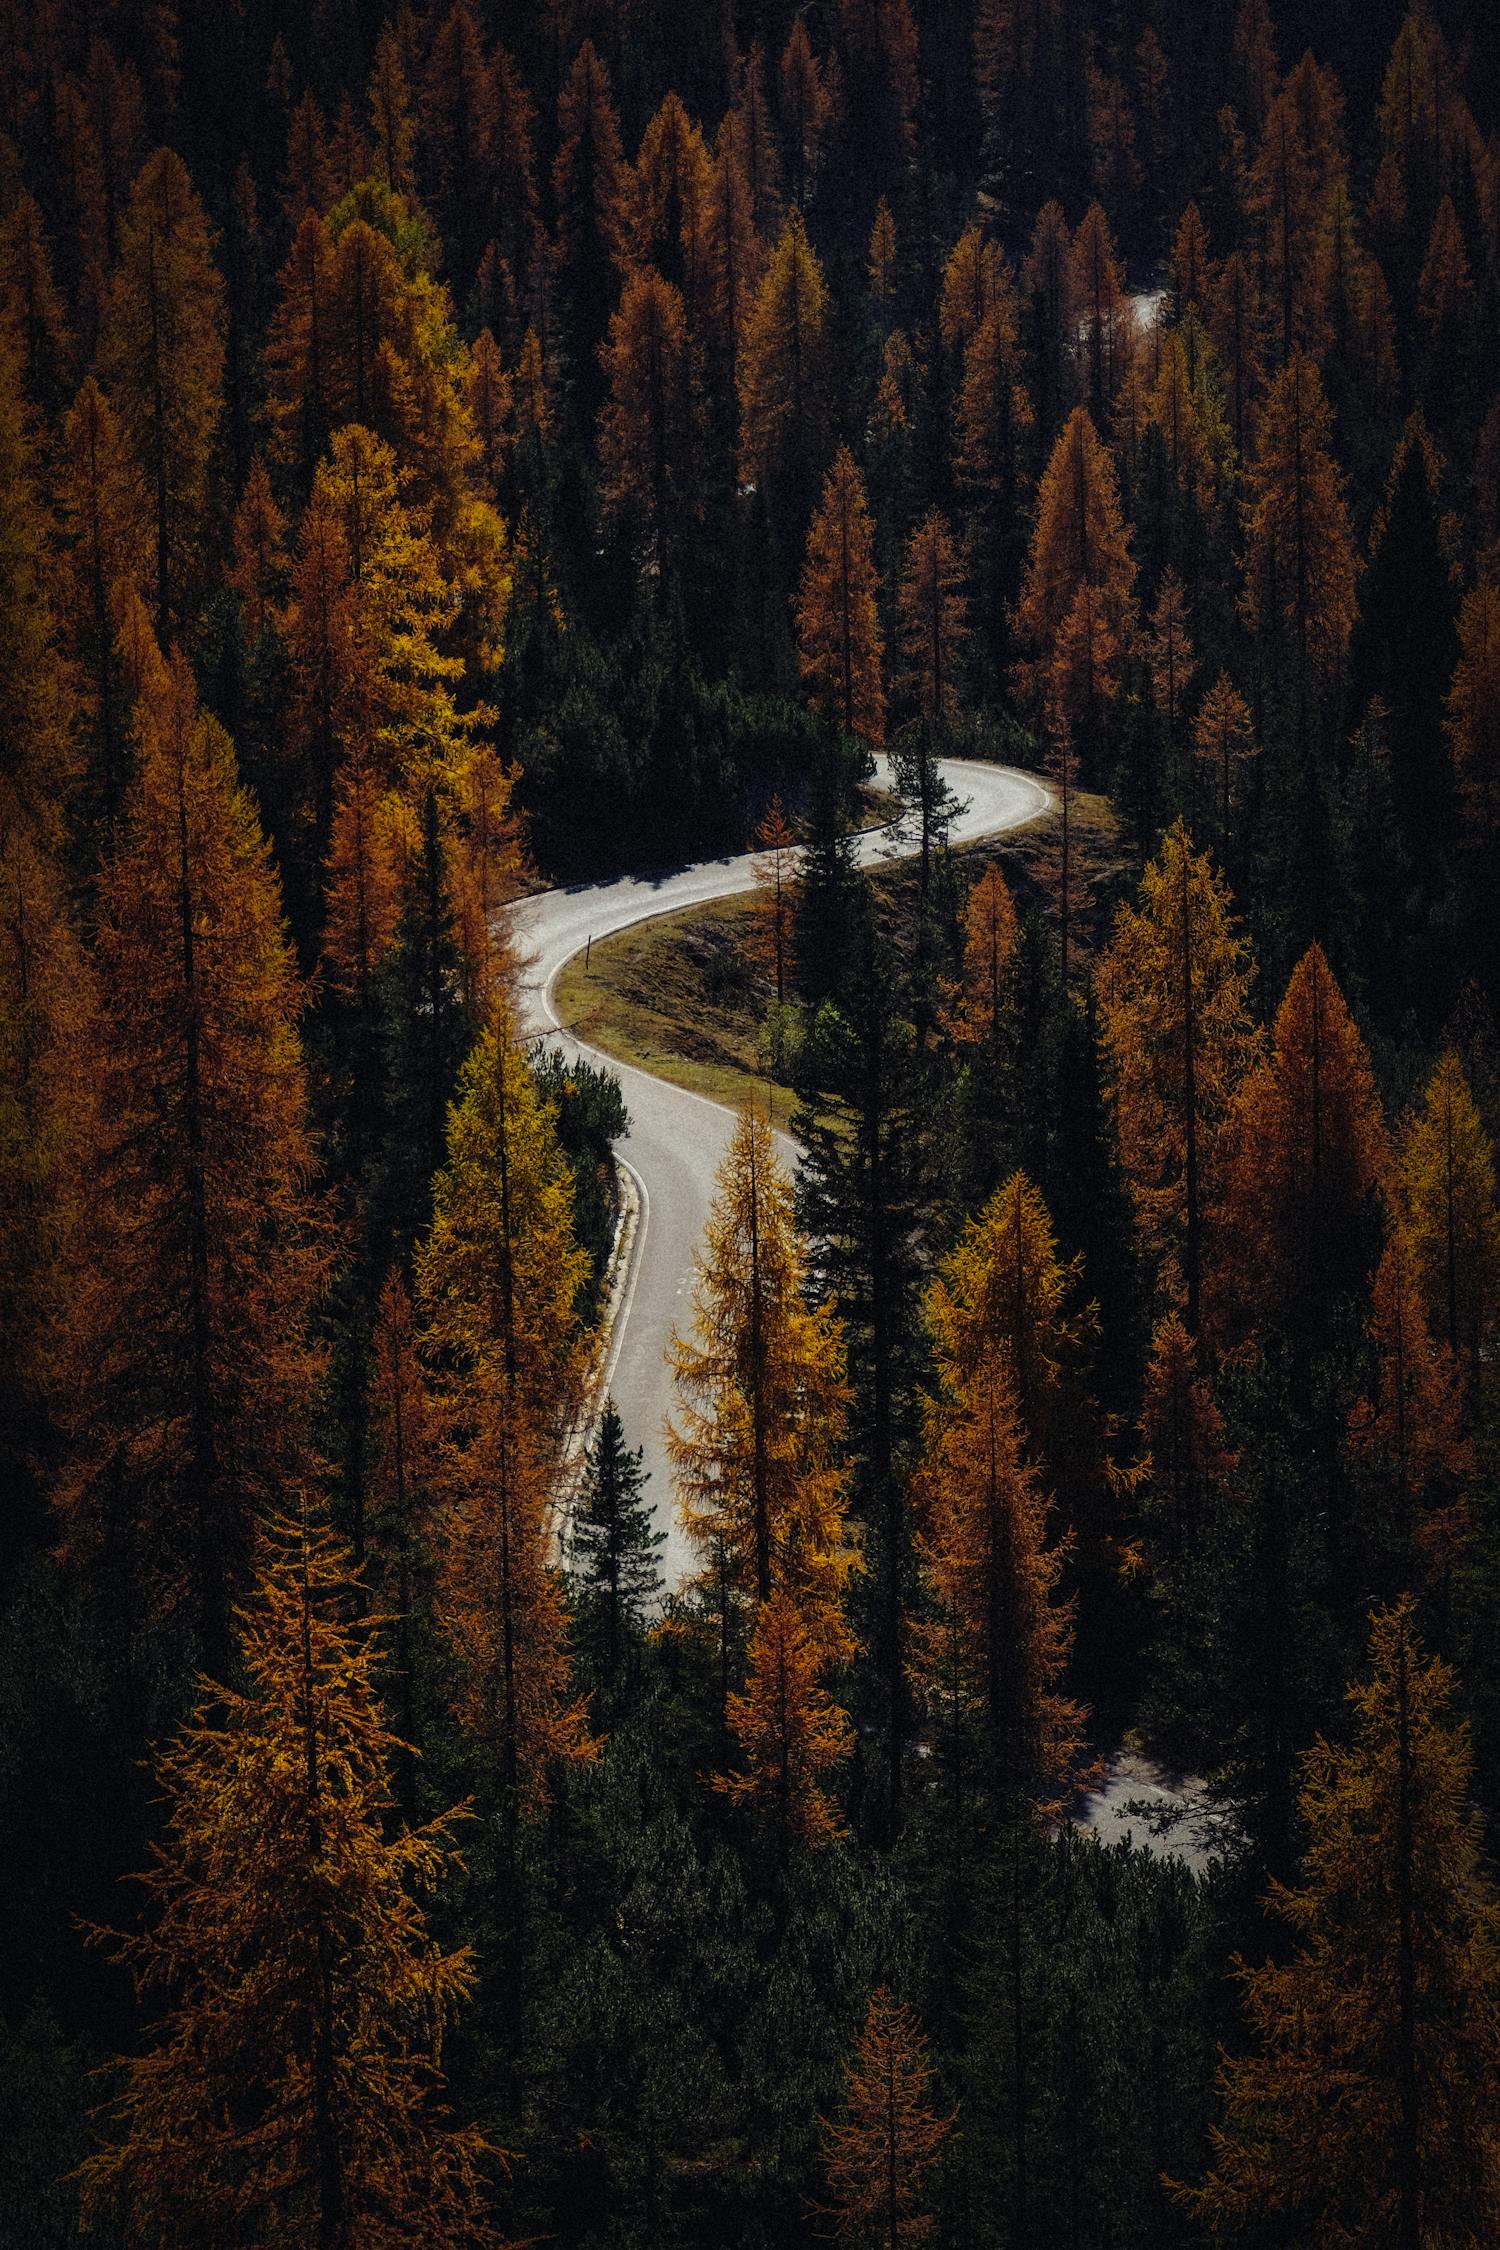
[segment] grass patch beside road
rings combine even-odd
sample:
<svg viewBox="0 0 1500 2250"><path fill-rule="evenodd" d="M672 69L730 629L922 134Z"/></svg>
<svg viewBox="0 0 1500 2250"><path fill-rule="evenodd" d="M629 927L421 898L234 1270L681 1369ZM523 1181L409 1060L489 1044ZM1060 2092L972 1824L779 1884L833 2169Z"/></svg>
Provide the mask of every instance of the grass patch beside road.
<svg viewBox="0 0 1500 2250"><path fill-rule="evenodd" d="M760 1036L767 995L743 954L743 934L751 900L743 897L683 909L636 926L593 944L587 965L580 954L565 965L554 992L559 1017L579 1038L616 1059L732 1107L751 1101L763 1115L769 1099L775 1124L786 1127L794 1101L788 1089L771 1083L761 1068Z"/></svg>
<svg viewBox="0 0 1500 2250"><path fill-rule="evenodd" d="M788 1127L795 1100L789 1089L768 1079L763 1066L762 1029L771 994L768 982L746 959L743 940L752 899L744 895L654 918L596 943L566 964L554 990L559 1017L581 1040L621 1062L734 1108L751 1100L763 1115L768 1101L777 1127ZM964 847L961 856L997 857L1020 893L1045 893L1059 819L1055 810L1003 839ZM1093 862L1105 899L1119 873L1113 814L1106 798L1081 794L1074 802L1074 832L1080 856ZM891 897L912 877L910 862L876 868L877 889ZM1104 915L1079 914L1079 937L1103 937Z"/></svg>

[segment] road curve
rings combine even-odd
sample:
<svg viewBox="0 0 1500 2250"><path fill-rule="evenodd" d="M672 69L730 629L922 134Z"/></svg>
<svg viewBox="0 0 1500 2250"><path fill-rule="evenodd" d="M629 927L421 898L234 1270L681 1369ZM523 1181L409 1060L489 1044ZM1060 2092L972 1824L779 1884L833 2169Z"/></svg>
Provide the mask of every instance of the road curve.
<svg viewBox="0 0 1500 2250"><path fill-rule="evenodd" d="M643 1447L658 1527L668 1535L662 1558L670 1582L682 1576L688 1560L676 1522L663 1432L672 1397L665 1350L671 1330L688 1322L695 1255L700 1245L733 1117L724 1106L617 1061L572 1039L556 1013L555 988L562 967L588 944L654 917L741 893L754 885L751 855L738 855L645 875L557 889L523 900L511 912L526 964L520 998L523 1028L614 1072L621 1082L632 1125L618 1152L637 1185L642 1211L611 1343L608 1377L630 1443ZM1051 799L1042 781L1021 771L969 761L943 760L944 777L964 805L951 830L954 843L975 843L1019 828L1045 810ZM862 863L900 854L900 842L884 829L866 832L858 844Z"/></svg>

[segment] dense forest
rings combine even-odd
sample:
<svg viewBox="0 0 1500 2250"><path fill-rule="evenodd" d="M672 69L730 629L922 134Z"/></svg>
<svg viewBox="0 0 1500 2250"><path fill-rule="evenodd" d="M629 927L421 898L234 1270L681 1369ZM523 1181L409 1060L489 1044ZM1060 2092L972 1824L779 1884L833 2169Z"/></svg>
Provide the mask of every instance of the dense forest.
<svg viewBox="0 0 1500 2250"><path fill-rule="evenodd" d="M1174 2250L1202 2242L1459 2250L1500 2236L1500 412L1500 13L1450 0L699 0L0 0L0 2243L184 2250L932 2243L934 2250ZM803 1154L741 1114L671 1353L670 1479L601 1394L618 1265L620 1082L535 1040L509 907L538 888L755 848L745 967ZM1122 1741L1201 1783L1213 1854L1172 1826L1108 1847L1074 1819ZM1052 803L1026 854L952 848L954 756L1041 774ZM908 859L872 875L854 848L876 753L899 798Z"/></svg>

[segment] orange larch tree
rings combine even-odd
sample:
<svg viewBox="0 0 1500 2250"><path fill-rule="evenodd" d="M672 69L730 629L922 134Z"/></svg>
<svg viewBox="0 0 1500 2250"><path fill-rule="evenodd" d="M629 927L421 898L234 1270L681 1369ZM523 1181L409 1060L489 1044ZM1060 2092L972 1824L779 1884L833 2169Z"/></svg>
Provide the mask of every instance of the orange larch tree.
<svg viewBox="0 0 1500 2250"><path fill-rule="evenodd" d="M788 147L790 188L794 203L800 207L810 199L820 167L830 104L822 72L800 11L794 22L778 70L779 110Z"/></svg>
<svg viewBox="0 0 1500 2250"><path fill-rule="evenodd" d="M972 223L962 232L945 262L940 289L938 317L939 334L945 350L959 360L1002 294L1013 294L999 246L987 237L978 223Z"/></svg>
<svg viewBox="0 0 1500 2250"><path fill-rule="evenodd" d="M44 468L35 419L23 395L17 338L0 319L0 810L9 816L21 811L43 841L60 840L62 812L77 758L71 733L71 685L63 662L54 598L49 516L43 497Z"/></svg>
<svg viewBox="0 0 1500 2250"><path fill-rule="evenodd" d="M786 1005L797 888L798 838L784 811L779 795L774 797L755 832L756 856L753 862L757 907L750 927L753 958L772 973L777 1007Z"/></svg>
<svg viewBox="0 0 1500 2250"><path fill-rule="evenodd" d="M631 267L653 269L681 299L687 332L696 342L702 339L709 310L713 273L713 166L702 135L675 92L669 92L647 125L635 165L626 170L622 194L622 248Z"/></svg>
<svg viewBox="0 0 1500 2250"><path fill-rule="evenodd" d="M847 1717L821 1682L828 1662L827 1642L795 1590L785 1583L773 1590L757 1611L750 1638L746 1686L728 1698L727 1722L740 1756L739 1770L714 1776L714 1786L733 1802L749 1806L771 1826L780 1856L787 1859L793 1847L818 1848L843 1834L843 1824L829 1788L835 1773L854 1751L854 1733Z"/></svg>
<svg viewBox="0 0 1500 2250"><path fill-rule="evenodd" d="M831 2200L827 2210L839 2241L885 2250L924 2240L932 2228L932 2215L926 2207L926 2184L953 2132L954 2116L939 2113L932 2100L933 2070L926 2040L913 2011L881 1988L874 1991L845 2070L845 2095L841 2116L823 2127L823 2167Z"/></svg>
<svg viewBox="0 0 1500 2250"><path fill-rule="evenodd" d="M1084 1713L1062 1692L1072 1648L1072 1604L1061 1597L1060 1581L1069 1541L1049 1541L1050 1505L1025 1452L1025 1432L1016 1408L1011 1359L1004 1347L980 1350L967 1367L952 1357L939 1337L940 1396L930 1405L915 1495L919 1524L919 1559L933 1614L914 1634L919 1685L953 1747L977 1730L987 1778L1003 1802L1055 1807L1065 1795L1084 1741Z"/></svg>
<svg viewBox="0 0 1500 2250"><path fill-rule="evenodd" d="M1083 586L1098 593L1101 612L1117 641L1127 640L1133 623L1135 566L1131 558L1114 466L1086 409L1078 407L1069 418L1056 443L1038 493L1036 521L1017 619L1018 636L1046 659Z"/></svg>
<svg viewBox="0 0 1500 2250"><path fill-rule="evenodd" d="M1434 1343L1423 1299L1422 1277L1412 1235L1399 1218L1391 1217L1373 1287L1371 1327L1372 1369L1369 1387L1350 1412L1350 1438L1355 1457L1388 1501L1392 1519L1387 1528L1399 1584L1415 1582L1418 1539L1426 1552L1428 1568L1435 1572L1451 1565L1457 1545L1459 1483L1473 1461L1460 1435L1460 1397L1452 1354Z"/></svg>
<svg viewBox="0 0 1500 2250"><path fill-rule="evenodd" d="M224 1669L231 1599L245 1581L255 1517L305 1465L314 1366L307 1327L322 1275L299 1019L301 1003L266 847L222 729L198 707L191 673L181 656L152 664L138 716L139 763L117 848L101 872L98 951L102 999L111 1027L102 1073L105 1142L102 1169L115 1214L116 1240L79 1312L81 1349L97 1354L97 1378L83 1398L67 1497L79 1540L88 1546L125 1499L142 1568L166 1613L186 1605L205 1664Z"/></svg>
<svg viewBox="0 0 1500 2250"><path fill-rule="evenodd" d="M77 672L82 715L92 737L91 778L106 827L117 813L126 778L128 706L117 646L126 595L140 594L149 577L148 521L143 483L109 403L92 377L86 379L65 424L59 499L67 546L61 579L63 619Z"/></svg>
<svg viewBox="0 0 1500 2250"><path fill-rule="evenodd" d="M897 639L900 690L908 712L931 734L939 735L959 717L968 618L959 555L948 523L940 512L932 509L908 538L897 596Z"/></svg>
<svg viewBox="0 0 1500 2250"><path fill-rule="evenodd" d="M1250 467L1242 607L1247 621L1263 638L1264 662L1289 661L1293 678L1297 727L1305 736L1316 703L1331 692L1341 675L1355 616L1355 557L1343 479L1332 452L1332 416L1315 363L1301 352L1295 353L1271 386L1260 417L1257 448Z"/></svg>
<svg viewBox="0 0 1500 2250"><path fill-rule="evenodd" d="M971 890L965 906L963 962L960 977L945 988L943 1026L948 1035L963 1045L990 1043L998 1050L1001 1037L1007 968L1016 944L1019 927L1012 895L999 863L991 861Z"/></svg>
<svg viewBox="0 0 1500 2250"><path fill-rule="evenodd" d="M0 1370L0 1474L18 1517L49 1425L66 1418L63 1384L84 1372L66 1348L80 1300L101 1250L95 1176L101 1142L96 1061L101 1033L94 970L70 921L64 872L17 809L0 805Z"/></svg>
<svg viewBox="0 0 1500 2250"><path fill-rule="evenodd" d="M1205 774L1217 814L1220 858L1230 849L1237 796L1243 789L1246 772L1258 751L1250 709L1226 673L1222 671L1201 702L1193 726L1194 769Z"/></svg>
<svg viewBox="0 0 1500 2250"><path fill-rule="evenodd" d="M975 595L975 619L998 663L1008 655L1008 614L1018 591L1028 531L1023 504L1030 480L1031 431L1036 417L1022 374L1018 315L1009 279L999 278L992 293L993 300L965 346L954 414L953 468L968 520L967 545Z"/></svg>
<svg viewBox="0 0 1500 2250"><path fill-rule="evenodd" d="M1139 906L1121 906L1111 944L1099 963L1097 989L1121 1152L1143 1244L1155 1262L1165 1298L1183 1304L1190 1332L1198 1333L1206 1273L1222 1205L1224 1133L1242 1080L1255 1055L1249 1007L1250 959L1222 880L1179 821L1143 875Z"/></svg>
<svg viewBox="0 0 1500 2250"><path fill-rule="evenodd" d="M598 433L605 509L630 534L647 560L667 577L674 576L696 499L693 407L688 328L681 293L652 268L643 268L628 275L602 354L609 390Z"/></svg>
<svg viewBox="0 0 1500 2250"><path fill-rule="evenodd" d="M742 1112L724 1162L694 1287L692 1336L674 1335L670 1348L678 1405L668 1436L683 1526L710 1578L725 1557L736 1598L764 1604L778 1585L793 1590L802 1620L827 1653L847 1650L843 1592L859 1558L845 1514L848 1471L842 1448L848 1405L842 1333L829 1305L810 1310L804 1300L808 1254L793 1222L791 1187L777 1160L770 1126L748 1110Z"/></svg>
<svg viewBox="0 0 1500 2250"><path fill-rule="evenodd" d="M1072 238L1069 289L1078 322L1077 349L1081 359L1083 396L1096 427L1106 427L1134 342L1133 316L1122 291L1120 271L1108 222L1098 201L1090 205Z"/></svg>
<svg viewBox="0 0 1500 2250"><path fill-rule="evenodd" d="M873 529L862 477L848 449L841 448L824 482L822 500L808 533L807 554L796 604L800 667L812 706L835 720L845 733L878 748L885 736L885 697L882 673L884 646L878 611Z"/></svg>
<svg viewBox="0 0 1500 2250"><path fill-rule="evenodd" d="M1314 1336L1338 1293L1363 1288L1372 1260L1372 1223L1378 1201L1391 1187L1391 1152L1368 1052L1320 947L1314 945L1297 965L1275 1020L1269 1052L1240 1084L1227 1134L1227 1200L1215 1257L1214 1299L1241 1329L1275 1317L1305 1342Z"/></svg>

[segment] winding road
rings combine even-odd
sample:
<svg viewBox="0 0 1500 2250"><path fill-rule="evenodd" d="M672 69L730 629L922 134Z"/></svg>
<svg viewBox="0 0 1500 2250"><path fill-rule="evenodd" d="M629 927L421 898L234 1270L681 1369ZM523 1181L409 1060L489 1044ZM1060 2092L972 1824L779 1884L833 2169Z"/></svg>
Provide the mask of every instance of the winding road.
<svg viewBox="0 0 1500 2250"><path fill-rule="evenodd" d="M684 1575L690 1559L676 1520L664 1428L673 1398L665 1348L673 1326L687 1326L694 1269L734 1116L726 1107L617 1060L574 1039L556 1015L555 989L561 971L588 943L681 908L733 896L754 886L752 856L744 855L534 895L512 910L526 963L521 996L524 1030L613 1071L623 1086L631 1128L617 1153L635 1181L640 1212L610 1340L607 1378L630 1442L643 1450L669 1582ZM1109 1758L1101 1785L1072 1809L1074 1825L1110 1844L1125 1838L1200 1870L1234 1841L1198 1782L1168 1773L1128 1746ZM944 777L964 806L951 829L955 844L975 843L1019 829L1048 808L1051 796L1042 782L1018 770L968 761L943 761ZM902 855L903 841L891 828L867 830L858 841L862 864ZM889 786L889 767L882 761L876 778Z"/></svg>
<svg viewBox="0 0 1500 2250"><path fill-rule="evenodd" d="M689 1560L675 1520L664 1432L672 1392L665 1350L672 1328L688 1323L694 1266L734 1117L724 1106L591 1049L571 1037L556 1015L555 990L562 967L588 944L649 919L744 892L754 886L751 855L743 855L537 894L513 908L514 926L527 960L522 996L523 1029L608 1068L621 1080L631 1127L618 1152L637 1185L640 1213L610 1344L608 1377L630 1444L642 1446L659 1528L668 1535L663 1559L669 1580L681 1576ZM1018 770L968 761L943 761L944 778L964 805L951 830L954 844L975 843L1020 828L1047 808L1051 798L1042 782ZM889 828L864 832L858 850L865 865L902 850ZM877 778L889 784L888 767Z"/></svg>

